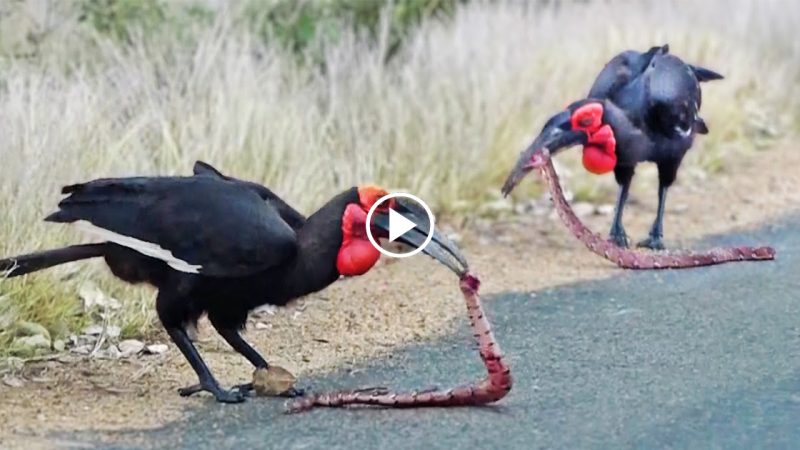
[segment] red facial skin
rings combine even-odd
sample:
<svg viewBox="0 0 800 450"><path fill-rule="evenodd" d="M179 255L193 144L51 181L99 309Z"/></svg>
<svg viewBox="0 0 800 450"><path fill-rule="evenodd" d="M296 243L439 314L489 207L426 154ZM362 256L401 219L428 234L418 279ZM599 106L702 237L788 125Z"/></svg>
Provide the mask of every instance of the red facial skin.
<svg viewBox="0 0 800 450"><path fill-rule="evenodd" d="M604 174L612 171L617 163L616 148L616 142L613 131L609 125L602 123L603 107L601 103L589 103L576 109L571 118L571 125L573 130L586 132L588 136L588 143L584 146L582 162L585 168L590 172L596 174Z"/></svg>
<svg viewBox="0 0 800 450"><path fill-rule="evenodd" d="M366 231L366 224L368 211L378 200L388 194L385 190L372 186L359 187L359 204L351 204L346 207L342 219L342 243L337 258L337 271L344 276L356 276L364 274L372 268L380 257L380 253L369 241ZM385 212L391 205L391 199L375 210ZM377 239L379 235L372 234Z"/></svg>

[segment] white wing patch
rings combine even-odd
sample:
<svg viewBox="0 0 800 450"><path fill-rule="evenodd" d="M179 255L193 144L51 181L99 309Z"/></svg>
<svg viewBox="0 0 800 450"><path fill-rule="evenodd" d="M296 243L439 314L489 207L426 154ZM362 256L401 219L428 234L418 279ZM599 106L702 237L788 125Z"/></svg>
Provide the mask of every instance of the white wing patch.
<svg viewBox="0 0 800 450"><path fill-rule="evenodd" d="M135 238L119 234L97 226L85 220L81 220L73 223L76 227L82 231L96 236L108 241L134 250L146 256L152 257L166 262L170 267L181 272L197 274L202 267L201 265L194 265L189 263L174 256L170 251L163 248L157 244L148 242Z"/></svg>
<svg viewBox="0 0 800 450"><path fill-rule="evenodd" d="M16 270L18 266L17 267L16 262L11 268L3 270L0 270L0 279L3 279L9 277ZM2 298L1 296L0 299Z"/></svg>

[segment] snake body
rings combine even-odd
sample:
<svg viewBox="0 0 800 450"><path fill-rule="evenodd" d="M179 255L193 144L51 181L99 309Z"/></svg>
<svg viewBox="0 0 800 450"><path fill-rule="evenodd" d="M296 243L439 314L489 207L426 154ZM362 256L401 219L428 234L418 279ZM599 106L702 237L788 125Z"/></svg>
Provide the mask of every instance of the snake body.
<svg viewBox="0 0 800 450"><path fill-rule="evenodd" d="M287 410L291 413L305 411L318 406L329 407L344 407L350 405L370 405L391 408L436 407L481 405L495 402L506 396L511 389L513 383L509 366L504 362L501 350L491 330L490 324L483 311L478 293L480 281L474 275L467 273L461 277L460 287L465 299L472 330L479 345L479 353L488 373L487 377L476 382L462 385L446 390L431 389L401 393L394 393L382 387L314 394L292 401Z"/></svg>
<svg viewBox="0 0 800 450"><path fill-rule="evenodd" d="M682 250L676 250L656 252L638 251L620 247L588 229L574 213L564 195L556 172L551 159L548 159L539 169L547 184L557 212L562 221L573 235L586 245L592 252L614 263L622 268L631 269L666 269L689 268L720 264L737 261L754 261L771 260L775 258L775 248L765 246L759 247L742 246L738 247L716 248L701 252Z"/></svg>

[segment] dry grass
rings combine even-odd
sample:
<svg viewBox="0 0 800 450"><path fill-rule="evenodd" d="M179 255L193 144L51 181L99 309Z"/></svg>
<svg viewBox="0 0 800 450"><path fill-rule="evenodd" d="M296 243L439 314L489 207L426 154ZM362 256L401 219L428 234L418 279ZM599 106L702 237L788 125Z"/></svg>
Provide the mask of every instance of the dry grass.
<svg viewBox="0 0 800 450"><path fill-rule="evenodd" d="M509 3L474 3L458 12L451 24L426 23L389 65L383 64L385 48L349 36L324 51L325 71L299 65L295 56L264 46L221 13L214 24L197 32L197 42L136 39L129 48L97 37L76 36L67 24L37 59L0 61L0 212L0 256L61 245L79 239L70 232L39 221L56 204L60 185L102 176L187 174L196 158L204 159L235 175L261 181L307 212L344 187L367 182L414 191L443 212L461 213L492 196L524 141L533 135L549 115L583 95L602 64L617 51L669 42L673 52L726 74L726 80L706 86L703 113L713 132L699 143L682 176L693 177L724 169L727 158L766 146L776 137L798 131L798 97L791 92L800 80L800 44L794 32L800 20L800 4L794 0L692 2L677 0L638 2L611 1L541 10ZM75 306L74 282L52 291L58 273L0 282L0 326L7 328L17 320L34 320L57 332L81 322L68 314ZM114 283L97 264L78 278L93 278L127 305L119 319L129 333L143 332L151 322L152 291Z"/></svg>

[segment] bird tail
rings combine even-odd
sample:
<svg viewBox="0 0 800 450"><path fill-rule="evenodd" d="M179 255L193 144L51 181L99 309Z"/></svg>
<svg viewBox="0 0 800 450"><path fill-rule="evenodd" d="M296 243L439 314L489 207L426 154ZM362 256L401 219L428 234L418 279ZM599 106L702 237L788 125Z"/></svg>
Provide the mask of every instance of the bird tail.
<svg viewBox="0 0 800 450"><path fill-rule="evenodd" d="M79 260L103 256L105 252L107 244L104 243L75 245L62 248L12 257L4 259L0 259L0 278L6 277L10 278L19 276L34 272L58 265Z"/></svg>

